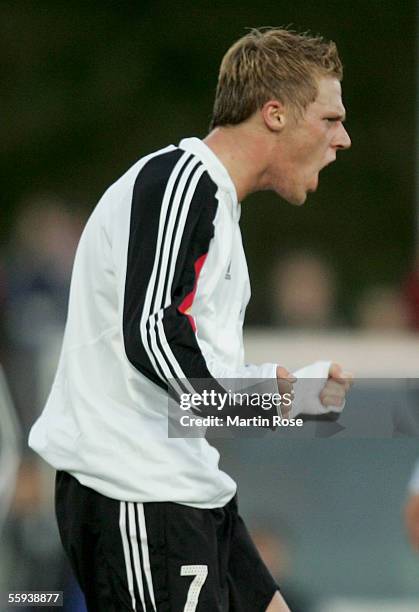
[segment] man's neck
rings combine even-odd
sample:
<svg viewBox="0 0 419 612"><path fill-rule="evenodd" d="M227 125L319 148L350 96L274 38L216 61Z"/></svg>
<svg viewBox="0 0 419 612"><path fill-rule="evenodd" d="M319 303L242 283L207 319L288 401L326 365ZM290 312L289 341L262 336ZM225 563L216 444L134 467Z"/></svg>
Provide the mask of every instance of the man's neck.
<svg viewBox="0 0 419 612"><path fill-rule="evenodd" d="M264 156L260 154L263 150L263 145L257 133L247 126L242 124L237 126L215 128L203 141L221 161L234 183L239 201L243 200L249 194L264 188L263 181L266 168L265 167Z"/></svg>

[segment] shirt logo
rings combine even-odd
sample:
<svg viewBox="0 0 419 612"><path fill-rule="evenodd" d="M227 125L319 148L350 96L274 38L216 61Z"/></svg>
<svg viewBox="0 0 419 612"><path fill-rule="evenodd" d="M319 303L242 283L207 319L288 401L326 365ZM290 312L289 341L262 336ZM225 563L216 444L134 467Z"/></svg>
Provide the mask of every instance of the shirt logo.
<svg viewBox="0 0 419 612"><path fill-rule="evenodd" d="M231 261L230 261L228 266L227 271L225 275L225 279L227 280L231 280Z"/></svg>

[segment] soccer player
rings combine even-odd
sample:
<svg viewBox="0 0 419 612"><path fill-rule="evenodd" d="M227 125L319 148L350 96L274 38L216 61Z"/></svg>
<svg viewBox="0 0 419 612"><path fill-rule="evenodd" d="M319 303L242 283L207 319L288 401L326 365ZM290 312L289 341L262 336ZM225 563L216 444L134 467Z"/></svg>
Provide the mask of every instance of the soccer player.
<svg viewBox="0 0 419 612"><path fill-rule="evenodd" d="M410 479L408 489L408 496L404 508L404 516L407 533L412 548L417 552L419 552L419 460L416 464Z"/></svg>
<svg viewBox="0 0 419 612"><path fill-rule="evenodd" d="M169 438L167 432L167 393L173 379L272 379L281 386L290 373L279 364L245 365L242 338L243 315L251 292L239 227L240 203L250 192L271 189L292 204L303 205L308 192L316 190L320 170L336 159L336 153L351 146L344 124L345 112L341 97L342 68L335 43L281 29L251 31L228 50L221 65L210 132L204 140L190 137L140 159L104 193L84 229L75 259L65 334L56 377L46 406L30 435L30 446L57 469L56 508L61 538L85 595L89 611L253 612L289 610L260 558L237 511L236 483L218 467L219 453L203 438ZM318 402L319 414L329 406L341 406L348 386L338 365L325 363L319 367L325 380Z"/></svg>

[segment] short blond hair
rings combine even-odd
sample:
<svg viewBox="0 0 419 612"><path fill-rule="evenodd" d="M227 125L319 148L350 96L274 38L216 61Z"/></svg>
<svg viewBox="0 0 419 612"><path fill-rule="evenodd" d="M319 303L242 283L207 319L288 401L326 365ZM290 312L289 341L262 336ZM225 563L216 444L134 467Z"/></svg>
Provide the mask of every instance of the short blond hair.
<svg viewBox="0 0 419 612"><path fill-rule="evenodd" d="M297 33L291 30L282 28L262 28L252 30L233 44L223 58L220 69L210 129L220 126L239 124L244 121L271 99L276 99L287 105L291 105L296 115L301 115L309 103L313 102L317 95L317 78L324 76L330 76L342 80L343 71L336 45L333 41L326 41L320 36L312 36L307 33Z"/></svg>

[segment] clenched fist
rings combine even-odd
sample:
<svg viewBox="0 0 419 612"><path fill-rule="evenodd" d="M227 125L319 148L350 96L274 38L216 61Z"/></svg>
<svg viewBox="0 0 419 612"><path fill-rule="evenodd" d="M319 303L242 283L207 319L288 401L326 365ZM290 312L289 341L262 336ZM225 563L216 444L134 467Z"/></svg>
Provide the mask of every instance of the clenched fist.
<svg viewBox="0 0 419 612"><path fill-rule="evenodd" d="M351 386L353 377L350 373L344 371L339 364L326 361L319 361L302 368L291 374L284 368L277 367L278 387L284 389L287 384L294 393L294 398L289 416L294 417L300 414L317 416L332 412L340 413L343 409L347 392Z"/></svg>
<svg viewBox="0 0 419 612"><path fill-rule="evenodd" d="M330 365L328 378L324 386L319 395L319 398L323 406L328 407L342 407L345 401L346 395L353 381L353 376L351 373L343 371L341 366L335 362Z"/></svg>

